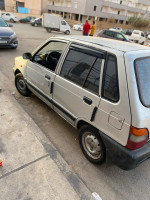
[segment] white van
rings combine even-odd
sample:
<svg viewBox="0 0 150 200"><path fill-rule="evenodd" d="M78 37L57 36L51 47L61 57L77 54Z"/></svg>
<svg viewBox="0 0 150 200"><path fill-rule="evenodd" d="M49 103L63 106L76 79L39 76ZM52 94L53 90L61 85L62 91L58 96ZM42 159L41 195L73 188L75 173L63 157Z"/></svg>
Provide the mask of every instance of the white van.
<svg viewBox="0 0 150 200"><path fill-rule="evenodd" d="M109 40L106 38L98 38L79 36L73 37L52 37L39 47L32 53L25 53L23 56L15 58L15 65L13 69L15 77L15 84L18 91L25 96L29 96L32 92L46 103L72 125L79 130L79 142L82 150L87 159L92 162L98 164L102 163L108 154L111 160L121 168L127 170L134 168L150 157L150 143L149 139L150 125L150 48L139 45L113 40Z"/></svg>
<svg viewBox="0 0 150 200"><path fill-rule="evenodd" d="M146 40L146 38L144 32L139 30L134 30L131 35L130 37L129 35L129 39L134 42L137 43L142 44L140 45L144 45L144 44Z"/></svg>
<svg viewBox="0 0 150 200"><path fill-rule="evenodd" d="M54 31L58 31L63 32L68 35L71 33L71 29L67 22L59 16L57 15L55 15L44 13L42 19L42 23L43 27L47 30L47 32L51 33L49 32Z"/></svg>
<svg viewBox="0 0 150 200"><path fill-rule="evenodd" d="M9 21L13 23L16 22L17 22L19 21L18 17L13 14L9 12L1 12L1 16L5 21Z"/></svg>

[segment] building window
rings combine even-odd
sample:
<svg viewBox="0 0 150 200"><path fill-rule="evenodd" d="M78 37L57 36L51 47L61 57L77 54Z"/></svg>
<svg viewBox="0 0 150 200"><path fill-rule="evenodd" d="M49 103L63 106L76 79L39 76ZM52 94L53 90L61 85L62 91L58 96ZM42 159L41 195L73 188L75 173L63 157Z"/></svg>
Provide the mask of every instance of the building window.
<svg viewBox="0 0 150 200"><path fill-rule="evenodd" d="M5 10L5 7L4 0L0 0L0 10Z"/></svg>
<svg viewBox="0 0 150 200"><path fill-rule="evenodd" d="M94 6L94 11L96 11L97 7L98 6Z"/></svg>
<svg viewBox="0 0 150 200"><path fill-rule="evenodd" d="M74 2L74 8L77 9L78 5L78 3L76 2Z"/></svg>
<svg viewBox="0 0 150 200"><path fill-rule="evenodd" d="M120 13L120 11L118 11L118 16Z"/></svg>
<svg viewBox="0 0 150 200"><path fill-rule="evenodd" d="M122 4L122 0L120 2L120 4Z"/></svg>
<svg viewBox="0 0 150 200"><path fill-rule="evenodd" d="M54 7L54 0L52 4L53 4Z"/></svg>

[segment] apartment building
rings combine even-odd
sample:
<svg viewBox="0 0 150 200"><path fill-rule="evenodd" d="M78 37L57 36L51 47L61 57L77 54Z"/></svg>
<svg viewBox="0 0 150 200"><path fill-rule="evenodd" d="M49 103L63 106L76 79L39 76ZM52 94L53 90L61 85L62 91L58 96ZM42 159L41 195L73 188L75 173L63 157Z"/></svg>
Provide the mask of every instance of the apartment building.
<svg viewBox="0 0 150 200"><path fill-rule="evenodd" d="M68 18L81 21L86 21L84 20L88 18L91 19L96 19L100 21L111 19L113 19L117 22L122 23L127 23L129 18L133 16L136 16L148 19L150 19L150 0L48 0L48 12L50 13L54 13L61 14L64 18Z"/></svg>
<svg viewBox="0 0 150 200"><path fill-rule="evenodd" d="M32 14L39 15L43 12L47 12L47 0L0 0L1 9L5 9L7 11L12 12L16 12L18 11L18 7L23 7L28 8L29 14Z"/></svg>

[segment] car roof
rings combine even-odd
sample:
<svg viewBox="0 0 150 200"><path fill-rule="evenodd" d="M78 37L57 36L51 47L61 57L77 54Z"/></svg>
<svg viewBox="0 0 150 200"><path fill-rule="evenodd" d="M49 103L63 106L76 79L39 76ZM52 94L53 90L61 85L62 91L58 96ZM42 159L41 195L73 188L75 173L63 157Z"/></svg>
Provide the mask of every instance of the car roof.
<svg viewBox="0 0 150 200"><path fill-rule="evenodd" d="M113 49L124 52L128 52L142 50L150 50L150 48L148 47L137 44L125 42L123 41L118 41L111 39L98 37L82 36L62 36L58 37L54 37L52 38L62 39L66 39L72 42L78 42L78 43L80 42L85 43L90 45L94 44L105 47L112 49ZM50 39L52 39L51 37Z"/></svg>

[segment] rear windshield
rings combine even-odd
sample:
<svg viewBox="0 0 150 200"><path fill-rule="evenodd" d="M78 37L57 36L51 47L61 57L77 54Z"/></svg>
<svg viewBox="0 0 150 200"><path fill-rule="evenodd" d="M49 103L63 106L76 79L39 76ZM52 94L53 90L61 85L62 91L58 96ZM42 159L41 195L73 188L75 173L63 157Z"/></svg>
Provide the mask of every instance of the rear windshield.
<svg viewBox="0 0 150 200"><path fill-rule="evenodd" d="M143 105L147 107L150 107L150 57L146 58L138 59L135 61L135 70L137 82L138 88L140 99Z"/></svg>

